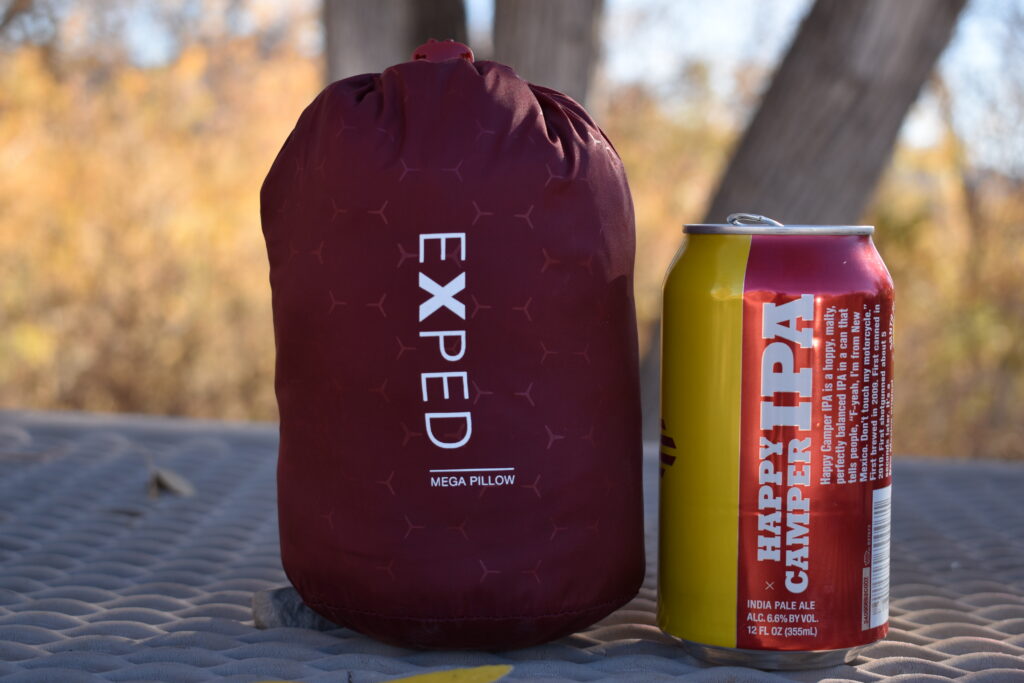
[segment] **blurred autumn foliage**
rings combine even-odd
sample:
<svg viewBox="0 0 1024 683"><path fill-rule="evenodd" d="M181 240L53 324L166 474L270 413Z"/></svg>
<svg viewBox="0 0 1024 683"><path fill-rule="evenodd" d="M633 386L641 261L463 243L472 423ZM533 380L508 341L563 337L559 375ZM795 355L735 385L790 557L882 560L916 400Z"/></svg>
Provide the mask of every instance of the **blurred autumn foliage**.
<svg viewBox="0 0 1024 683"><path fill-rule="evenodd" d="M265 250L259 224L258 191L266 171L302 108L320 88L320 64L283 39L268 49L257 35L191 42L170 64L143 69L118 55L63 55L57 64L43 47L25 43L0 55L0 273L0 404L7 407L162 413L233 418L273 419L273 344Z"/></svg>
<svg viewBox="0 0 1024 683"><path fill-rule="evenodd" d="M938 145L927 149L900 148L866 220L879 226L877 241L897 284L897 312L895 408L897 452L977 457L1024 458L1024 343L1024 183L1021 179L975 169L966 164L961 142L949 127Z"/></svg>
<svg viewBox="0 0 1024 683"><path fill-rule="evenodd" d="M241 32L218 30L187 35L171 59L143 67L125 47L77 37L93 47L65 51L27 38L0 47L0 407L158 413L225 418L274 419L273 344L266 259L259 222L258 190L266 171L301 110L321 88L321 56L301 39L317 16L311 12ZM879 226L876 241L897 282L896 431L898 453L1024 458L1024 281L1024 180L1008 165L997 170L976 163L951 108L949 90L938 79L928 91L942 131L933 145L899 146L865 221ZM700 218L765 74L754 64L736 76L730 102L709 85L705 65L693 62L680 77L679 92L669 99L640 85L614 85L595 109L625 162L634 194L638 227L637 307L642 321L656 317L662 276L679 243L681 222ZM1024 113L1024 69L1020 69L1016 108L1001 103L1005 118Z"/></svg>

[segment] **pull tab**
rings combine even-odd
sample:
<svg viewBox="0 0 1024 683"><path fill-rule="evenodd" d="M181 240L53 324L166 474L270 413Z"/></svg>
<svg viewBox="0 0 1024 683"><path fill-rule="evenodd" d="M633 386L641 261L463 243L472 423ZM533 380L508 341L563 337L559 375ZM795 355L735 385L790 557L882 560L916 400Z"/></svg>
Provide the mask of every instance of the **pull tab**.
<svg viewBox="0 0 1024 683"><path fill-rule="evenodd" d="M777 227L785 227L782 223L763 215L747 213L734 213L727 216L727 222L733 225L769 225Z"/></svg>
<svg viewBox="0 0 1024 683"><path fill-rule="evenodd" d="M474 54L468 46L450 39L442 41L432 39L421 45L415 49L412 55L412 60L425 60L431 62L441 62L461 58L473 62Z"/></svg>

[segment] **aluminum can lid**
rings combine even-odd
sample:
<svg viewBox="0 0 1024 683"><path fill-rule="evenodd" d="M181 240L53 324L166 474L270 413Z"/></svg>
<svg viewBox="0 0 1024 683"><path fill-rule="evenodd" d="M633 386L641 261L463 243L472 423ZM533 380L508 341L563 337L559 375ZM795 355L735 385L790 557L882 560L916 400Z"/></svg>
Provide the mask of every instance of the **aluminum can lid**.
<svg viewBox="0 0 1024 683"><path fill-rule="evenodd" d="M746 213L734 213L727 217L727 224L685 224L682 232L689 234L727 234L760 235L872 235L875 227L866 225L828 225L784 224L762 215Z"/></svg>

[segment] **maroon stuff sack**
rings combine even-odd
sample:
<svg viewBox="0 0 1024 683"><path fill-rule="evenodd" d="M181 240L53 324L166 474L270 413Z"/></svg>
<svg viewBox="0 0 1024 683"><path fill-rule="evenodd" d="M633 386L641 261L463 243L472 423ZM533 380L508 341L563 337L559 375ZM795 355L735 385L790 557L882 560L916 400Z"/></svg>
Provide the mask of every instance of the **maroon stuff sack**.
<svg viewBox="0 0 1024 683"><path fill-rule="evenodd" d="M332 83L303 112L269 172L261 191L262 222L269 257L276 345L276 391L280 412L278 496L282 561L287 574L307 605L336 623L391 643L415 647L505 649L545 642L591 625L635 596L644 573L638 361L633 293L634 219L624 169L612 146L580 105L561 93L526 83L505 65L440 54L449 44L428 46L428 57Z"/></svg>

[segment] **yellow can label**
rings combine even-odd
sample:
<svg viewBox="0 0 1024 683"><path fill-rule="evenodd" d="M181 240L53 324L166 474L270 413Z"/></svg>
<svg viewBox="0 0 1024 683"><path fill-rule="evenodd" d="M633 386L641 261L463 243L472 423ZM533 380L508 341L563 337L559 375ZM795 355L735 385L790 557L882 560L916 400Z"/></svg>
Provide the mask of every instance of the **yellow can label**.
<svg viewBox="0 0 1024 683"><path fill-rule="evenodd" d="M660 511L658 624L666 632L710 645L735 647L737 579L739 471L740 412L721 408L739 406L741 398L742 336L744 281L751 237L746 235L696 235L689 235L665 284L662 347L663 468L671 468L671 477L662 477ZM708 514L691 514L696 508ZM685 316L672 313L685 310Z"/></svg>

